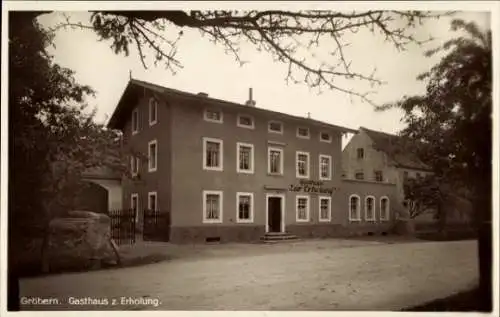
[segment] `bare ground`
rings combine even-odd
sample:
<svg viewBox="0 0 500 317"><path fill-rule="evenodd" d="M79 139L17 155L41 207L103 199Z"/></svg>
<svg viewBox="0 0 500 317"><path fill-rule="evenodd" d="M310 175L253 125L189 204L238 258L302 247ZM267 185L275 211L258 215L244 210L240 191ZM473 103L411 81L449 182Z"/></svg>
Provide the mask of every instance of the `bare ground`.
<svg viewBox="0 0 500 317"><path fill-rule="evenodd" d="M170 261L138 267L25 279L21 281L21 295L25 297L57 298L59 305L22 305L23 309L51 310L58 309L80 310L101 309L220 310L398 310L423 303L474 287L478 280L477 255L477 241L403 243L399 242L338 240L333 239L273 245L245 244L202 246L176 246L160 244L149 244L144 252L168 252L174 258ZM68 304L69 297L84 298L106 298L110 304L99 306ZM160 304L119 305L121 297L157 299ZM117 299L117 305L112 305L112 298Z"/></svg>

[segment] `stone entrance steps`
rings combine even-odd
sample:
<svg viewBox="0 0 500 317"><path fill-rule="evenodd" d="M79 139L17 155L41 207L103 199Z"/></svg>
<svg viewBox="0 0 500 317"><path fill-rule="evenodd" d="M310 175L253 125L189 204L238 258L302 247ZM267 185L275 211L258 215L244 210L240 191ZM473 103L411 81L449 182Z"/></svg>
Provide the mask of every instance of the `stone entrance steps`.
<svg viewBox="0 0 500 317"><path fill-rule="evenodd" d="M292 242L297 241L299 240L297 236L288 233L274 232L269 232L262 236L260 240L265 243L275 243Z"/></svg>

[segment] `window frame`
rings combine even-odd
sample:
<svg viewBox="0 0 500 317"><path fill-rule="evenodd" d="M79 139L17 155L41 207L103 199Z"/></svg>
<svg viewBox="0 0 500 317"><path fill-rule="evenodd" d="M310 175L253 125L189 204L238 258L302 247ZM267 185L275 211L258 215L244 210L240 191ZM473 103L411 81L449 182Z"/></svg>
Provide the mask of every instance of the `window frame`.
<svg viewBox="0 0 500 317"><path fill-rule="evenodd" d="M131 175L133 176L137 176L139 173L140 158L136 156L132 155L131 157L130 155L130 165Z"/></svg>
<svg viewBox="0 0 500 317"><path fill-rule="evenodd" d="M374 173L374 178L376 182L384 182L383 171L381 170L375 170ZM380 180L378 180L377 173L380 173Z"/></svg>
<svg viewBox="0 0 500 317"><path fill-rule="evenodd" d="M148 116L149 126L153 126L154 125L158 122L158 101L155 97L151 97L149 100L149 104L148 109L149 109ZM152 108L152 104L154 105L154 109L155 119L153 120L151 120Z"/></svg>
<svg viewBox="0 0 500 317"><path fill-rule="evenodd" d="M150 210L155 211L159 210L158 205L158 199L157 192L155 191L150 191L152 192L148 192L148 210ZM151 206L151 197L155 197L155 206L156 206L155 210L152 209Z"/></svg>
<svg viewBox="0 0 500 317"><path fill-rule="evenodd" d="M139 121L140 123L139 116L139 110L140 109L137 108L133 109L131 117L131 123L132 135L135 135L139 133ZM135 122L135 126L134 123L134 114L136 119Z"/></svg>
<svg viewBox="0 0 500 317"><path fill-rule="evenodd" d="M279 147L272 146L268 146L267 156L268 166L268 175L279 176L283 176L284 174L284 149ZM279 159L280 167L280 171L279 173L273 172L271 172L271 151L275 151L280 152L280 161Z"/></svg>
<svg viewBox="0 0 500 317"><path fill-rule="evenodd" d="M237 151L236 155L237 161L236 160L237 173L250 174L254 174L255 170L254 165L254 158L255 154L254 145L250 143L238 142L237 141L236 151ZM251 149L250 158L249 157L250 163L250 169L248 170L241 169L240 164L240 148L243 147L248 147Z"/></svg>
<svg viewBox="0 0 500 317"><path fill-rule="evenodd" d="M332 137L331 133L324 131L320 131L319 134L319 141L321 142L328 143L332 143L332 141L333 137ZM324 140L322 137L322 134L326 134L330 137L329 138L328 140Z"/></svg>
<svg viewBox="0 0 500 317"><path fill-rule="evenodd" d="M372 195L368 195L365 197L364 204L364 217L366 221L376 221L376 200L374 196ZM372 213L372 217L370 218L368 218L368 200L371 199L372 201L372 209L373 207Z"/></svg>
<svg viewBox="0 0 500 317"><path fill-rule="evenodd" d="M137 210L135 210L135 222L137 223L139 220L139 214L140 206L139 197L138 193L131 193L130 200L130 209L133 210L133 204L134 198L136 198L137 204Z"/></svg>
<svg viewBox="0 0 500 317"><path fill-rule="evenodd" d="M332 202L332 197L328 196L318 196L318 221L321 222L331 222ZM323 200L328 200L328 218L322 218L321 215L321 201Z"/></svg>
<svg viewBox="0 0 500 317"><path fill-rule="evenodd" d="M237 115L237 122L236 122L238 127L249 129L255 129L255 121L254 116L246 114L241 114L241 113ZM250 125L245 125L240 123L240 119L243 117L246 117L250 119L251 119L252 124Z"/></svg>
<svg viewBox="0 0 500 317"><path fill-rule="evenodd" d="M356 151L356 158L359 160L363 160L365 157L365 153L364 148L357 148ZM359 153L363 154L360 157ZM361 153L360 151L361 149Z"/></svg>
<svg viewBox="0 0 500 317"><path fill-rule="evenodd" d="M237 192L236 195L236 219L237 223L253 223L254 219L254 194L250 192ZM249 219L240 219L239 215L240 197L250 197L250 198Z"/></svg>
<svg viewBox="0 0 500 317"><path fill-rule="evenodd" d="M284 133L284 123L281 121L274 120L270 120L269 122L268 120L268 131L269 133L273 133L283 135ZM279 124L281 128L280 131L273 130L270 128L273 123Z"/></svg>
<svg viewBox="0 0 500 317"><path fill-rule="evenodd" d="M389 197L385 196L381 196L379 200L379 207L380 213L379 211L380 216L379 217L380 221L389 221L390 219L390 201ZM382 200L383 200L386 199L387 201L386 208L387 210L382 209ZM383 215L386 217L382 217L382 212L386 213Z"/></svg>
<svg viewBox="0 0 500 317"><path fill-rule="evenodd" d="M348 205L349 217L349 221L353 222L356 221L360 221L362 220L361 209L361 200L359 195L357 194L352 194L349 196ZM358 218L353 218L352 215L351 205L351 201L353 197L356 197L357 199L356 209L357 209Z"/></svg>
<svg viewBox="0 0 500 317"><path fill-rule="evenodd" d="M202 140L203 146L202 144L203 156L202 154L203 160L202 162L203 170L214 171L223 171L223 162L224 154L223 145L223 141L222 139L207 137L203 137ZM215 167L205 165L207 164L207 145L209 142L216 143L220 144L219 151L219 166Z"/></svg>
<svg viewBox="0 0 500 317"><path fill-rule="evenodd" d="M302 126L298 126L296 129L296 134L297 138L304 139L310 139L310 137L311 133L310 128ZM307 136L303 136L299 134L300 129L306 129L308 132Z"/></svg>
<svg viewBox="0 0 500 317"><path fill-rule="evenodd" d="M296 222L310 222L310 196L308 195L296 195L295 200L295 208ZM299 199L305 199L307 200L306 207L306 219L300 219L299 216L299 210L298 205Z"/></svg>
<svg viewBox="0 0 500 317"><path fill-rule="evenodd" d="M155 139L148 142L148 172L156 172L158 168L158 143L156 139ZM155 149L154 154L155 158L154 163L155 161L155 165L153 168L151 165L152 160L151 159L151 145L155 144Z"/></svg>
<svg viewBox="0 0 500 317"><path fill-rule="evenodd" d="M331 155L324 154L320 154L319 157L318 165L319 173L319 179L325 181L327 181L332 180L333 174L333 160ZM323 177L322 174L322 158L328 158L329 162L328 167L328 175L327 177Z"/></svg>
<svg viewBox="0 0 500 317"><path fill-rule="evenodd" d="M204 121L210 122L213 123L217 123L222 124L223 122L223 114L222 110L217 110L209 108L205 108L203 113L203 117ZM218 120L213 119L208 117L207 114L210 112L218 112L220 115L220 119Z"/></svg>
<svg viewBox="0 0 500 317"><path fill-rule="evenodd" d="M296 174L296 178L303 179L308 179L310 176L310 154L309 152L301 151L296 151L295 160L295 166ZM306 168L307 174L305 175L300 175L299 172L299 156L301 155L306 155L307 157L307 164Z"/></svg>
<svg viewBox="0 0 500 317"><path fill-rule="evenodd" d="M203 209L202 207L203 212L202 219L204 224L219 224L223 223L223 191L219 190L203 190L202 197L203 201L202 203ZM219 219L207 219L207 196L209 195L218 195L219 197Z"/></svg>

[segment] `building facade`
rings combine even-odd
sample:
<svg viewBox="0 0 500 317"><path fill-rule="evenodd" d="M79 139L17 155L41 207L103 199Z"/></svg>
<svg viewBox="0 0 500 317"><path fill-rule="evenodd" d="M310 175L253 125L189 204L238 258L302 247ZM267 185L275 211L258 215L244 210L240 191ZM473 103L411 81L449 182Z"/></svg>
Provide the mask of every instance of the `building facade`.
<svg viewBox="0 0 500 317"><path fill-rule="evenodd" d="M123 205L137 210L139 222L141 210L156 209L170 213L170 242L200 242L216 239L223 241L244 241L257 240L267 233L289 233L304 237L341 236L354 233L388 231L393 220L391 202L396 193L394 184L366 182L362 180L341 180L342 160L341 138L344 133L351 133L355 130L258 108L252 98L244 105L211 98L204 94L192 94L131 79L108 125L123 132L123 146L126 153L131 153L130 159L132 178L123 180Z"/></svg>
<svg viewBox="0 0 500 317"><path fill-rule="evenodd" d="M424 163L413 154L408 152L399 151L398 142L398 136L376 131L361 127L357 133L350 140L342 152L342 168L345 179L352 179L363 180L382 183L391 183L396 185L398 202L403 204L404 200L404 181L408 178L414 178L420 176L424 177L432 172L430 167Z"/></svg>

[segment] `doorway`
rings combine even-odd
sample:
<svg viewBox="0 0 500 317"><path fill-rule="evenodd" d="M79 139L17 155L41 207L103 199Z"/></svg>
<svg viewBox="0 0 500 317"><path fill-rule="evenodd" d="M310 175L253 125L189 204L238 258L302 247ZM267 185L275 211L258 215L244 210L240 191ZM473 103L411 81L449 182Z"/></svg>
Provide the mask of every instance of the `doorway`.
<svg viewBox="0 0 500 317"><path fill-rule="evenodd" d="M267 213L266 232L284 232L284 213L283 215L284 207L284 199L283 195L267 195Z"/></svg>

